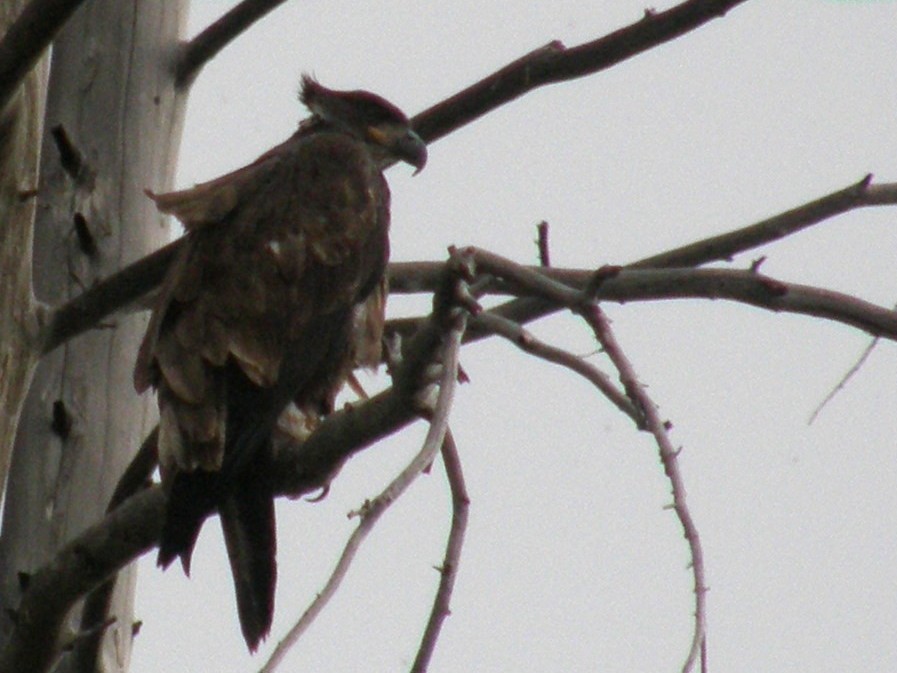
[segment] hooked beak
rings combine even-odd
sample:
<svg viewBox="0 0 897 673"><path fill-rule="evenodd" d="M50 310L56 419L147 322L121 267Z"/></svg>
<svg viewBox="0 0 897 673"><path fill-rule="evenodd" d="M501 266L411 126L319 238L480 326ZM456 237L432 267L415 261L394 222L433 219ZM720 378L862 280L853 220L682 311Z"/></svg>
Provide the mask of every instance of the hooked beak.
<svg viewBox="0 0 897 673"><path fill-rule="evenodd" d="M397 139L394 146L396 156L416 168L413 175L417 175L424 167L426 164L428 156L426 145L420 136L414 131L409 129L406 133Z"/></svg>
<svg viewBox="0 0 897 673"><path fill-rule="evenodd" d="M369 140L383 148L387 156L408 163L416 168L415 175L421 171L427 162L427 152L426 145L420 136L412 130L405 127L382 128L373 126L366 129L366 133Z"/></svg>

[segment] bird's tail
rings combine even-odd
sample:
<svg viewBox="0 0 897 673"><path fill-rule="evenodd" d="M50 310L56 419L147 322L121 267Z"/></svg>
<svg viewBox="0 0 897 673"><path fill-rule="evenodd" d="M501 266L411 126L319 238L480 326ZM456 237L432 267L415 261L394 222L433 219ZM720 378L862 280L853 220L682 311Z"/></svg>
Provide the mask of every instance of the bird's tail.
<svg viewBox="0 0 897 673"><path fill-rule="evenodd" d="M185 571L189 576L192 553L204 520L217 511L220 517L235 587L237 604L242 633L249 649L254 652L260 641L268 634L272 622L276 576L276 532L273 496L271 490L257 470L250 469L227 486L223 486L221 473L200 470L178 473L173 480L159 550L157 565L166 567L179 556Z"/></svg>
<svg viewBox="0 0 897 673"><path fill-rule="evenodd" d="M201 470L190 472L180 472L175 475L170 490L157 561L157 565L166 569L175 558L180 557L184 572L189 575L192 555L202 524L217 509L220 490L220 479L217 473Z"/></svg>
<svg viewBox="0 0 897 673"><path fill-rule="evenodd" d="M248 479L243 479L224 497L219 505L220 518L235 587L237 604L242 633L250 651L255 651L259 643L268 633L272 624L276 575L276 536L274 502L271 492Z"/></svg>

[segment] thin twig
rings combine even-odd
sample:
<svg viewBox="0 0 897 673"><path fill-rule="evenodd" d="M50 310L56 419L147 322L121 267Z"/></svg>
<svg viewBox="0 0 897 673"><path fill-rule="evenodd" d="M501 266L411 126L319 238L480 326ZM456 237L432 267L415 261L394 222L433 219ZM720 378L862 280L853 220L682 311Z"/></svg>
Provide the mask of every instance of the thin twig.
<svg viewBox="0 0 897 673"><path fill-rule="evenodd" d="M382 515L389 507L431 463L443 442L448 425L448 418L457 381L459 351L465 323L465 315L461 314L456 325L451 328L446 338L443 354L443 374L439 388L439 393L432 416L429 429L421 450L393 481L377 497L365 504L360 515L360 522L348 540L332 574L323 588L283 639L279 642L271 656L261 669L259 673L270 673L274 671L286 655L323 609L335 593L345 576L360 546Z"/></svg>
<svg viewBox="0 0 897 673"><path fill-rule="evenodd" d="M286 0L243 0L183 46L176 65L175 76L175 83L178 88L188 86L198 74L202 67L218 54L224 47L254 23Z"/></svg>
<svg viewBox="0 0 897 673"><path fill-rule="evenodd" d="M784 238L813 225L855 208L897 203L897 184L871 185L872 175L868 174L856 184L743 228L701 240L630 264L630 268L689 267L720 260L730 260L735 255Z"/></svg>
<svg viewBox="0 0 897 673"><path fill-rule="evenodd" d="M411 673L425 673L428 667L445 618L450 614L450 601L458 569L467 523L470 500L467 492L459 455L451 430L447 427L441 451L448 481L452 496L452 521L444 558L440 571L440 581L428 621Z"/></svg>
<svg viewBox="0 0 897 673"><path fill-rule="evenodd" d="M537 339L534 335L516 323L492 312L486 311L477 316L478 323L493 333L506 339L527 353L551 363L561 365L582 376L596 387L612 403L635 422L637 426L642 422L641 416L628 397L619 391L607 375L589 362L573 354Z"/></svg>
<svg viewBox="0 0 897 673"><path fill-rule="evenodd" d="M12 24L0 41L0 113L4 110L24 79L73 13L83 2L83 0L31 0Z"/></svg>
<svg viewBox="0 0 897 673"><path fill-rule="evenodd" d="M659 416L658 409L639 381L631 363L621 349L612 332L609 322L596 302L584 307L580 313L593 329L599 342L620 373L620 380L633 402L643 412L644 426L653 436L657 445L665 473L671 484L673 500L672 506L682 526L690 550L695 599L695 619L692 643L682 669L683 673L691 671L696 660L704 657L707 624L705 568L702 548L697 528L687 505L685 485L678 464L678 450L674 449L668 434L668 424Z"/></svg>
<svg viewBox="0 0 897 673"><path fill-rule="evenodd" d="M835 386L825 397L814 410L807 421L807 425L812 425L823 410L846 386L849 381L858 373L874 350L878 343L880 338L876 336L869 343L856 361L842 377Z"/></svg>

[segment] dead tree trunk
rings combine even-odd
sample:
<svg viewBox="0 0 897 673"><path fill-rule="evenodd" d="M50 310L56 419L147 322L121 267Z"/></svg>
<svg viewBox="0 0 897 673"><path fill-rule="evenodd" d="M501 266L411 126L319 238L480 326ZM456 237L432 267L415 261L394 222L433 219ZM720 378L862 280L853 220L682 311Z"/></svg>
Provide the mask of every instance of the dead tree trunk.
<svg viewBox="0 0 897 673"><path fill-rule="evenodd" d="M33 256L34 296L53 306L76 295L100 279L160 246L168 237L166 226L142 190L164 190L171 186L183 118L183 97L174 89L174 60L185 17L186 3L92 0L82 5L53 44L42 146ZM146 317L132 314L70 342L48 355L39 365L21 416L11 464L0 542L0 634L8 635L10 615L15 615L22 575L40 567L60 546L101 517L116 482L151 424L152 410L135 395L130 375ZM130 651L134 570L120 576L113 613L117 621L108 628L102 671L126 671Z"/></svg>
<svg viewBox="0 0 897 673"><path fill-rule="evenodd" d="M43 59L27 77L22 85L5 106L0 103L0 297L4 298L0 306L0 430L0 485L5 484L17 421L38 356L33 345L33 331L37 320L31 285L31 265L32 229L35 202L33 191L37 185L37 174L46 82L46 59ZM4 35L25 4L25 0L11 0L0 5L0 35Z"/></svg>

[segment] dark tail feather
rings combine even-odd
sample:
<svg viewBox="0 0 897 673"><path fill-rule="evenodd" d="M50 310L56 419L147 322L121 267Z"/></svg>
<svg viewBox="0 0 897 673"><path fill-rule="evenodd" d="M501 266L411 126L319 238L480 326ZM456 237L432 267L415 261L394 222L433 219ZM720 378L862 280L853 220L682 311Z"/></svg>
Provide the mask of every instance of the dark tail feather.
<svg viewBox="0 0 897 673"><path fill-rule="evenodd" d="M250 651L255 651L259 643L268 633L272 624L276 575L276 538L274 501L270 491L249 476L241 479L219 505L221 522L235 586L237 603L242 633Z"/></svg>
<svg viewBox="0 0 897 673"><path fill-rule="evenodd" d="M191 557L203 522L216 510L219 497L220 479L218 474L202 471L189 473L180 473L175 476L169 495L157 562L158 566L166 568L176 557L180 557L185 573L189 576Z"/></svg>

